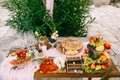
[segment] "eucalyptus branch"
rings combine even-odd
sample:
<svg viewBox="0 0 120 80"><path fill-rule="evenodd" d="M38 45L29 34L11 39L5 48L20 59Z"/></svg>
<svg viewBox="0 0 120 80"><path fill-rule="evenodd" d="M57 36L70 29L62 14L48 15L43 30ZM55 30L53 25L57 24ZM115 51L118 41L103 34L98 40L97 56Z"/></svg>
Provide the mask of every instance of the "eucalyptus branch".
<svg viewBox="0 0 120 80"><path fill-rule="evenodd" d="M110 66L105 73L101 78L100 80L105 80L105 78L108 74L108 72L109 74L112 69L112 66Z"/></svg>

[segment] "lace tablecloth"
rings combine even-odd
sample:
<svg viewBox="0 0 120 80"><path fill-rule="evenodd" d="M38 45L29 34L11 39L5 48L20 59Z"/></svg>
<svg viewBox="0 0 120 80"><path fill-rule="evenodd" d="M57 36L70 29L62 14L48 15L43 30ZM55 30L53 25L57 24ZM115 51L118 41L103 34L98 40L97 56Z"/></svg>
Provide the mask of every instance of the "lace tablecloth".
<svg viewBox="0 0 120 80"><path fill-rule="evenodd" d="M24 66L17 68L13 68L13 64L12 66L9 62L13 59L10 57L6 57L8 58L5 58L1 64L0 71L0 80L34 80L33 75L34 77L34 72L39 69L39 64L38 64L35 62L31 62L28 64Z"/></svg>
<svg viewBox="0 0 120 80"><path fill-rule="evenodd" d="M38 70L39 68L40 63L39 65L38 62L34 61L35 62L31 62L22 67L18 68L14 68L13 70L13 65L10 64L10 61L14 58L12 57L6 57L3 61L0 66L0 80L34 80L34 72ZM57 50L56 48L52 48L48 50L44 50L44 56L59 57L61 57L65 59L66 57L66 55L62 54L58 51ZM77 56L80 56L83 52L82 50Z"/></svg>

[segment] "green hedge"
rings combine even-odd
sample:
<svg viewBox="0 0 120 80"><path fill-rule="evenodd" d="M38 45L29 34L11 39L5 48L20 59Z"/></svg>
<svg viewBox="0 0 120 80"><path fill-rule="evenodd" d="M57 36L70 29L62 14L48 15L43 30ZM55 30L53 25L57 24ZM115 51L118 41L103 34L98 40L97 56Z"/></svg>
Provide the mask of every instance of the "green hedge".
<svg viewBox="0 0 120 80"><path fill-rule="evenodd" d="M11 11L11 18L7 21L7 25L9 25L13 28L17 30L17 32L21 32L23 33L28 31L32 31L34 33L36 31L38 31L41 35L45 35L49 36L56 30L58 30L60 36L86 36L87 34L86 25L92 21L94 21L93 20L89 14L89 4L91 0L53 0L55 1L54 6L54 13L52 18L49 16L47 11L46 10L45 6L42 1L43 0L7 0L9 1L5 1L3 6L9 10Z"/></svg>
<svg viewBox="0 0 120 80"><path fill-rule="evenodd" d="M92 19L90 15L89 14L89 5L91 0L55 0L54 15L54 21L61 27L57 27L61 29L58 29L60 34L60 36L86 36L87 34L87 32L86 25L92 21Z"/></svg>

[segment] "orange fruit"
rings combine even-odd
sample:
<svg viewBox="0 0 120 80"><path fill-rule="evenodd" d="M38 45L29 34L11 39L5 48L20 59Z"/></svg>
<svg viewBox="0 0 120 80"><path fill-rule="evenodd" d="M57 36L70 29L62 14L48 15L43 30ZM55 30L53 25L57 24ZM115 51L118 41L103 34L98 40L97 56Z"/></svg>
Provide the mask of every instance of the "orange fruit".
<svg viewBox="0 0 120 80"><path fill-rule="evenodd" d="M105 50L106 49L110 49L111 48L111 44L108 42L104 43Z"/></svg>

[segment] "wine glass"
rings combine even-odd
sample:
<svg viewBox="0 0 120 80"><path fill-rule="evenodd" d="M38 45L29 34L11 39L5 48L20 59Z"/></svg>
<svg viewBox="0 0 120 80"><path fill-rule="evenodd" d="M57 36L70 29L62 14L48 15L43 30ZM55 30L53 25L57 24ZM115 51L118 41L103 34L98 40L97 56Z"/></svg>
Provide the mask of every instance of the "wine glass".
<svg viewBox="0 0 120 80"><path fill-rule="evenodd" d="M57 40L50 38L48 38L48 39L52 46L53 49L56 41Z"/></svg>

